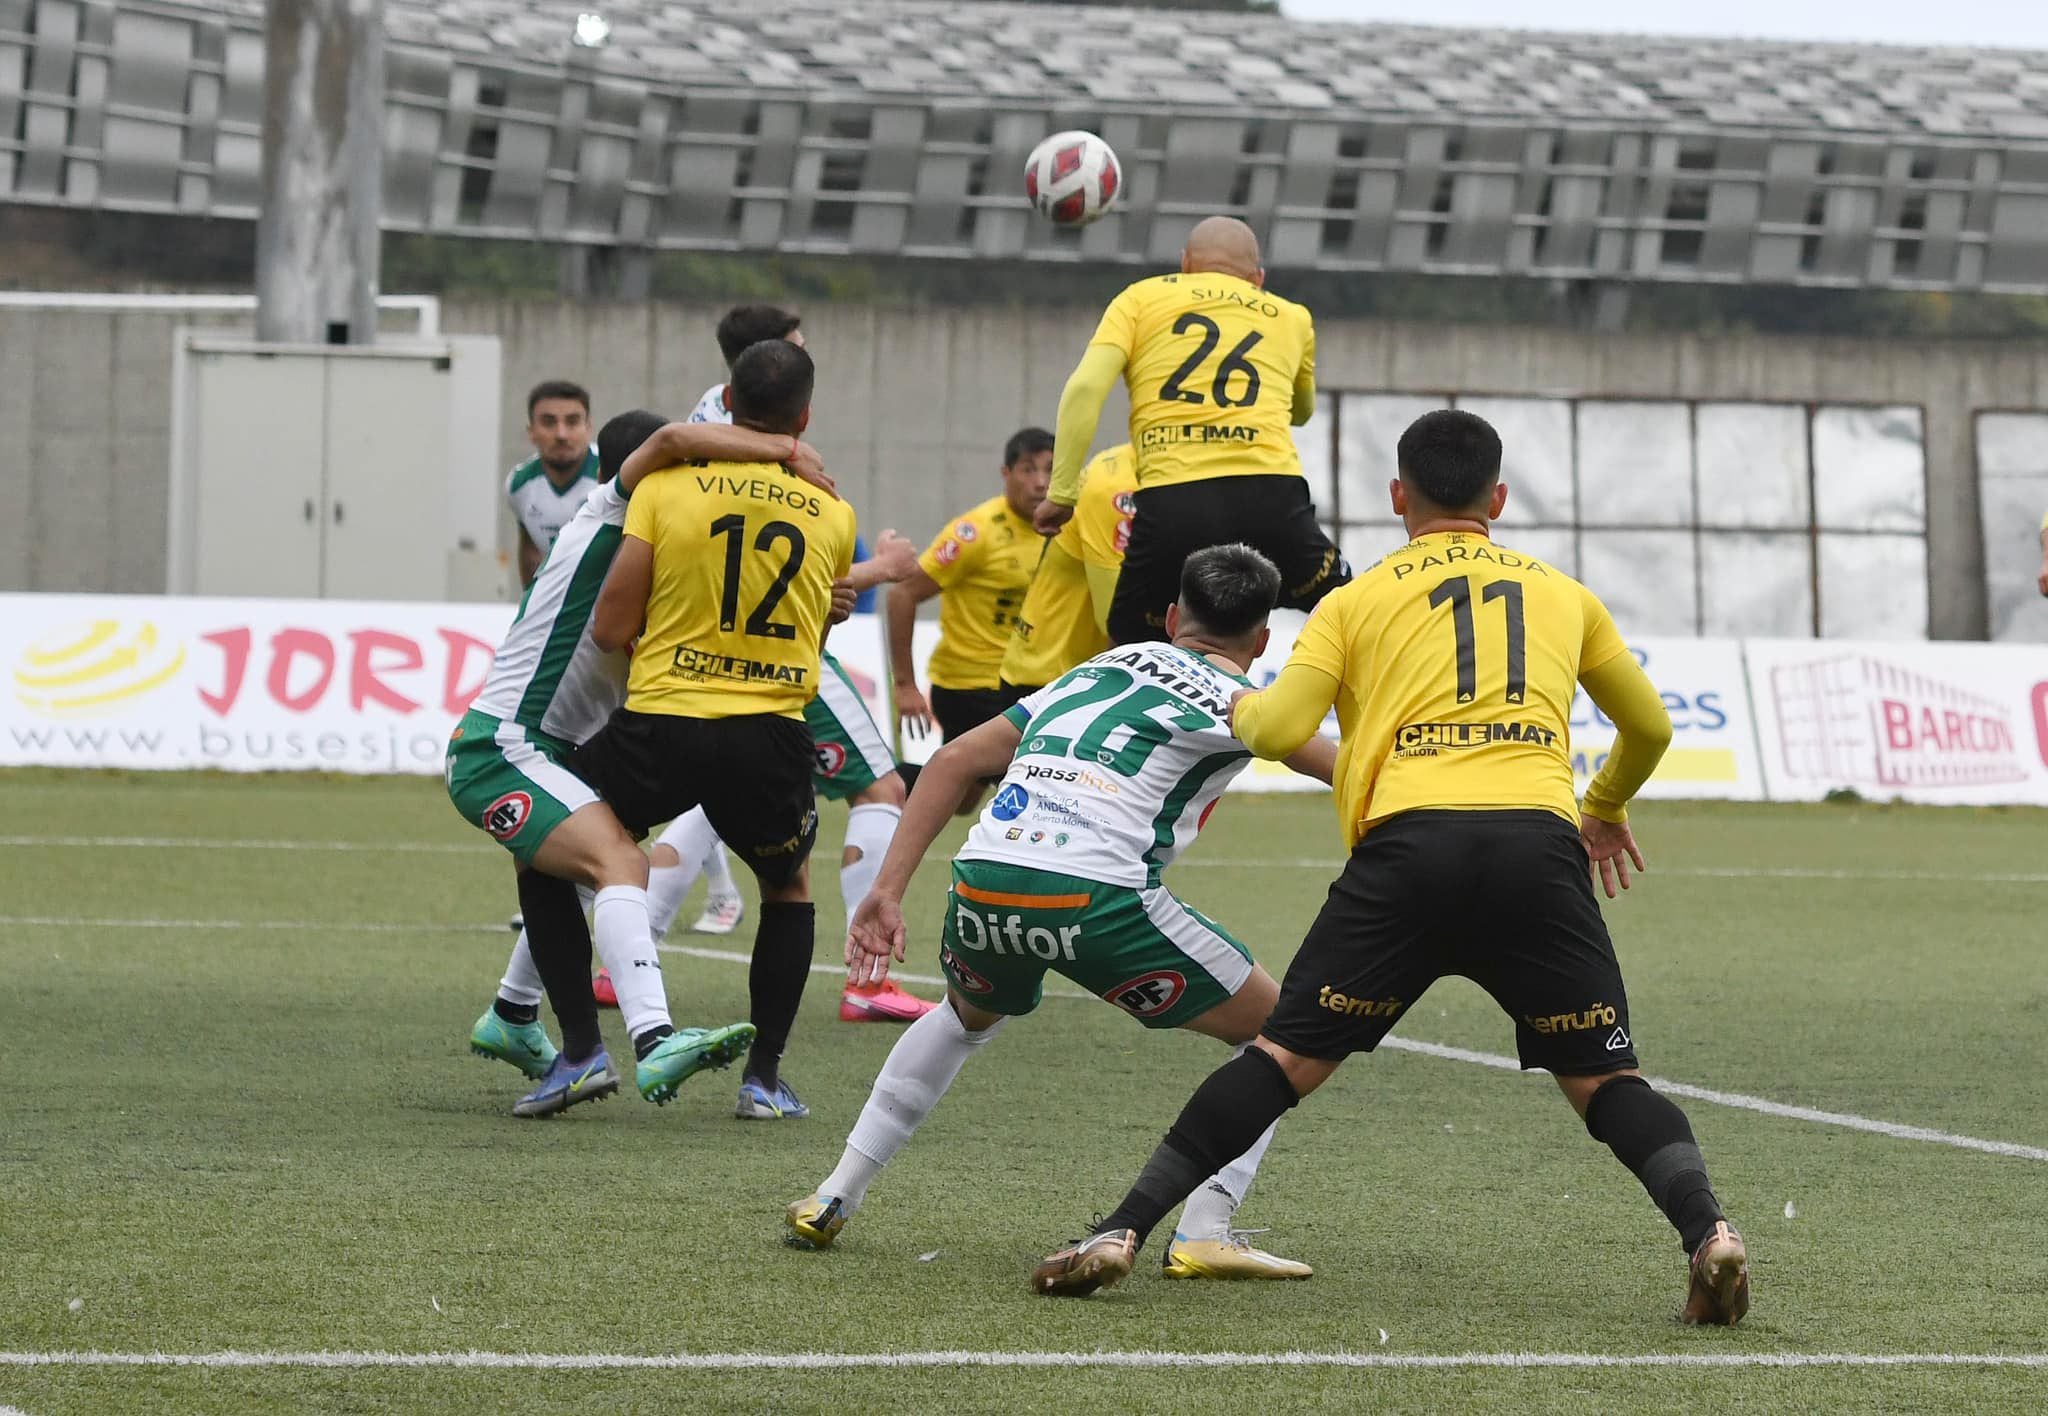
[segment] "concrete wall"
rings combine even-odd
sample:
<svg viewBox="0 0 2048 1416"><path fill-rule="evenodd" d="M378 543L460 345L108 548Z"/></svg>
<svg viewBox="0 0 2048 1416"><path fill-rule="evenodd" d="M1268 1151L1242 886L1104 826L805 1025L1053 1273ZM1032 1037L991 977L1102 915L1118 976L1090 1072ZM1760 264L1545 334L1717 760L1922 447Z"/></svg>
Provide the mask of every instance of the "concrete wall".
<svg viewBox="0 0 2048 1416"><path fill-rule="evenodd" d="M2048 409L2048 344L1583 334L1540 329L1327 322L1319 330L1320 382L1329 389L1911 403L1926 409L1932 625L1936 638L1981 638L1987 621L1971 415L1976 408ZM171 332L183 320L173 315L0 310L0 426L10 430L15 457L0 474L0 589L156 591L163 587ZM812 306L804 325L821 373L812 433L867 528L894 526L921 540L961 508L994 493L1001 441L1028 421L1052 425L1060 386L1093 326L1093 310L939 310ZM719 309L666 304L633 306L471 301L444 306L445 330L498 336L503 345L504 425L495 432L504 466L524 456L524 392L545 376L577 377L593 389L599 418L634 405L680 415L723 373L711 331ZM1118 437L1125 411L1120 399L1106 412L1098 446Z"/></svg>

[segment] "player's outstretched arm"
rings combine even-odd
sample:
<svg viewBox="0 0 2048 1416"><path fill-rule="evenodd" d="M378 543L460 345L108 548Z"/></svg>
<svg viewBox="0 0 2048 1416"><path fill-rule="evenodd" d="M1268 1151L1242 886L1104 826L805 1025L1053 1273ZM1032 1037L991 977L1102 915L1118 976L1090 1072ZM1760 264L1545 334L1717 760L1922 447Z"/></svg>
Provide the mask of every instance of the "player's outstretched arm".
<svg viewBox="0 0 2048 1416"><path fill-rule="evenodd" d="M900 903L920 861L954 814L965 793L980 781L1003 774L1014 754L1022 732L1005 716L990 720L940 749L918 774L876 879L850 921L846 955L850 979L856 983L878 982L886 976L891 961L904 960L905 927Z"/></svg>
<svg viewBox="0 0 2048 1416"><path fill-rule="evenodd" d="M1299 749L1284 759L1285 765L1295 772L1328 785L1334 785L1339 744L1317 733Z"/></svg>
<svg viewBox="0 0 2048 1416"><path fill-rule="evenodd" d="M1595 874L1609 899L1630 887L1630 863L1639 872L1647 867L1627 821L1626 806L1651 776L1672 740L1672 723L1657 691L1633 656L1623 652L1580 674L1580 682L1596 706L1616 725L1616 737L1603 766L1587 789L1580 830Z"/></svg>
<svg viewBox="0 0 2048 1416"><path fill-rule="evenodd" d="M790 435L765 433L735 425L707 423L669 423L659 429L628 457L619 472L620 490L629 496L643 476L690 461L767 462L784 464L801 479L836 497L836 482L825 473L822 459L815 448Z"/></svg>
<svg viewBox="0 0 2048 1416"><path fill-rule="evenodd" d="M1082 475L1105 401L1126 367L1126 353L1112 344L1091 343L1063 389L1056 420L1053 468L1048 493L1034 521L1040 534L1052 534L1070 517L1080 491Z"/></svg>
<svg viewBox="0 0 2048 1416"><path fill-rule="evenodd" d="M900 583L919 570L916 544L893 529L886 529L879 534L871 557L855 564L849 573L848 580L857 595L884 584Z"/></svg>
<svg viewBox="0 0 2048 1416"><path fill-rule="evenodd" d="M1243 690L1233 696L1231 725L1234 733L1254 755L1267 760L1284 760L1306 747L1317 733L1336 699L1340 682L1327 672L1291 659L1271 686L1261 691Z"/></svg>
<svg viewBox="0 0 2048 1416"><path fill-rule="evenodd" d="M940 587L921 566L895 585L885 599L884 616L891 671L894 705L901 725L919 739L932 730L933 721L928 701L917 685L913 652L916 606L940 593Z"/></svg>

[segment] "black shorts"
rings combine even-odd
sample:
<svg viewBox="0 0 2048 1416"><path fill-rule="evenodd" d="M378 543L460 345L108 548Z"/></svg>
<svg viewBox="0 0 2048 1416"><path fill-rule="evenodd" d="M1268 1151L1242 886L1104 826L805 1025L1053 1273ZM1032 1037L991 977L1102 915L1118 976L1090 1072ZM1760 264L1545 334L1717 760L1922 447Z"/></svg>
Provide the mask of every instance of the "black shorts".
<svg viewBox="0 0 2048 1416"><path fill-rule="evenodd" d="M1477 982L1514 1020L1520 1064L1562 1075L1596 1074L1636 1066L1622 975L1590 882L1588 860L1576 829L1557 815L1537 810L1429 811L1401 813L1375 826L1353 851L1287 973L1263 1034L1297 1054L1329 1061L1374 1048L1438 977L1457 974Z"/></svg>
<svg viewBox="0 0 2048 1416"><path fill-rule="evenodd" d="M816 839L818 820L813 789L814 744L803 720L763 714L709 720L620 709L613 714L603 729L570 756L565 764L600 794L632 835L643 836L654 826L702 805L719 838L735 851L764 886L781 887L794 882Z"/></svg>
<svg viewBox="0 0 2048 1416"><path fill-rule="evenodd" d="M941 729L943 741L950 742L1000 715L1020 700L1021 695L1011 696L1013 691L1003 688L971 689L953 689L932 684L928 702Z"/></svg>
<svg viewBox="0 0 2048 1416"><path fill-rule="evenodd" d="M1165 610L1177 599L1183 564L1190 553L1213 546L1243 541L1274 561L1282 576L1281 606L1305 611L1350 579L1350 569L1317 521L1306 482L1299 476L1260 475L1226 477L1140 489L1135 494L1135 514L1108 619L1109 638L1114 645L1163 638Z"/></svg>

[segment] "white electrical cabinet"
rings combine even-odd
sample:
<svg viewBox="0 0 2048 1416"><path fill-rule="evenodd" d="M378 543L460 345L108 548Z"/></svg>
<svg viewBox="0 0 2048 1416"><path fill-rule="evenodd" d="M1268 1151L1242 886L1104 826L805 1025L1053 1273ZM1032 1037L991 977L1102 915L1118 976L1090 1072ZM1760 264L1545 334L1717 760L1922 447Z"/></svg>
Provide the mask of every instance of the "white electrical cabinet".
<svg viewBox="0 0 2048 1416"><path fill-rule="evenodd" d="M434 337L364 347L276 346L199 330L180 331L175 360L167 590L178 594L412 600L494 598L505 575L497 553L499 346L489 337Z"/></svg>

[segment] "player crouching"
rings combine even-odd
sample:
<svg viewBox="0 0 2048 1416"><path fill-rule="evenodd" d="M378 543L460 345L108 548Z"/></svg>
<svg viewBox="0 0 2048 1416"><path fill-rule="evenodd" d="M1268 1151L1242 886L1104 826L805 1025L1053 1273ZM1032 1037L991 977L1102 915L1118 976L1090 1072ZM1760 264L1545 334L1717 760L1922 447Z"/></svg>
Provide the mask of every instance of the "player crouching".
<svg viewBox="0 0 2048 1416"><path fill-rule="evenodd" d="M901 900L919 862L972 782L1001 777L1002 783L957 857L942 935L948 1002L911 1024L886 1061L835 1170L808 1196L787 1207L786 1224L799 1245L828 1247L862 1204L871 1181L917 1129L966 1063L1009 1018L1036 1009L1049 970L1122 1008L1148 1028L1184 1027L1241 1048L1255 1036L1278 996L1275 981L1236 939L1161 886L1161 873L1193 840L1224 788L1251 760L1228 726L1230 700L1267 640L1266 619L1280 591L1280 572L1250 547L1225 545L1190 555L1165 626L1171 642L1137 643L1096 656L943 748L921 772L876 881L852 919L846 955L854 981L880 980L906 953ZM1230 1227L1270 1139L1270 1132L1220 1169L1190 1198L1164 1263L1167 1276L1194 1278L1307 1278L1311 1267L1255 1249ZM1288 760L1299 772L1329 781L1335 745L1317 739ZM1128 1273L1132 1252L1099 1245L1103 1283Z"/></svg>

